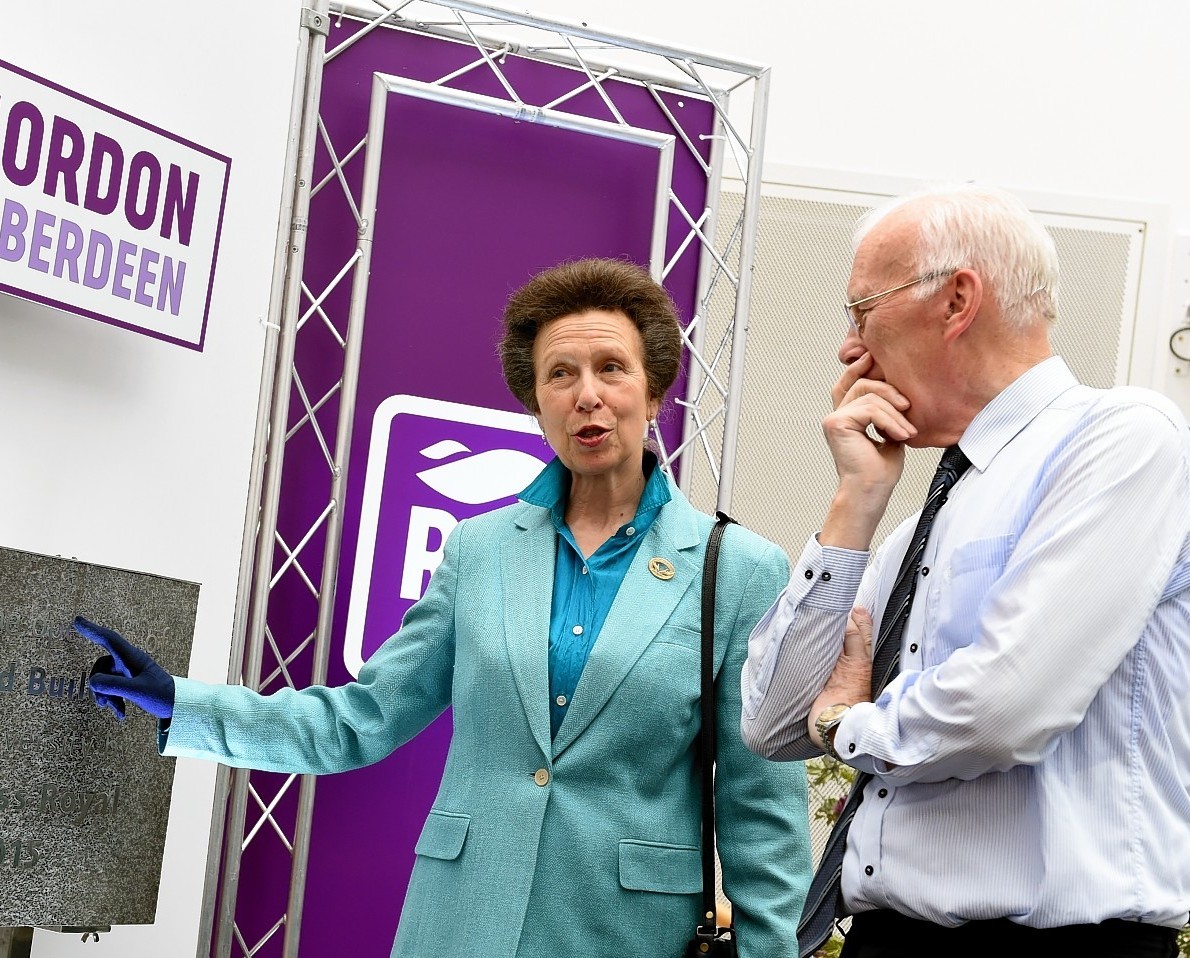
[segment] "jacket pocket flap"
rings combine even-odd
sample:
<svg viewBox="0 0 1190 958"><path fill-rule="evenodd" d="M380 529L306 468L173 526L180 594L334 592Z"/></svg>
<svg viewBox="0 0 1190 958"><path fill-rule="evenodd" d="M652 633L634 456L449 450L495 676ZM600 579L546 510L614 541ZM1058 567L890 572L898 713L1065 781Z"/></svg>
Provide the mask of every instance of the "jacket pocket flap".
<svg viewBox="0 0 1190 958"><path fill-rule="evenodd" d="M445 860L454 860L461 853L471 820L470 815L431 810L415 847L415 854Z"/></svg>
<svg viewBox="0 0 1190 958"><path fill-rule="evenodd" d="M622 840L619 844L619 882L625 889L676 894L689 894L701 892L702 887L700 850L696 847L630 840Z"/></svg>

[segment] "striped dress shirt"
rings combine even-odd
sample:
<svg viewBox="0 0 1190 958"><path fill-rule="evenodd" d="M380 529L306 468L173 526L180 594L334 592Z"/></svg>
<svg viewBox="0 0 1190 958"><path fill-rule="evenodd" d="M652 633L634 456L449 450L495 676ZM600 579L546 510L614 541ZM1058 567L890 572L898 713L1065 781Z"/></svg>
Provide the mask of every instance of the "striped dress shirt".
<svg viewBox="0 0 1190 958"><path fill-rule="evenodd" d="M874 774L849 833L843 872L843 899L851 912L883 908L951 927L967 920L1005 917L1036 928L1122 918L1179 927L1190 912L1190 428L1174 404L1150 391L1129 387L1098 391L1079 384L1056 356L1029 370L979 413L958 443L973 464L948 497L927 543L914 603L902 640L900 673L874 702L855 705L838 727L834 745L849 765ZM916 518L911 516L892 533L868 566L868 554L807 543L784 592L753 632L743 676L743 735L752 750L781 761L818 754L806 731L807 713L837 658L847 614L854 604L871 610L876 630Z"/></svg>

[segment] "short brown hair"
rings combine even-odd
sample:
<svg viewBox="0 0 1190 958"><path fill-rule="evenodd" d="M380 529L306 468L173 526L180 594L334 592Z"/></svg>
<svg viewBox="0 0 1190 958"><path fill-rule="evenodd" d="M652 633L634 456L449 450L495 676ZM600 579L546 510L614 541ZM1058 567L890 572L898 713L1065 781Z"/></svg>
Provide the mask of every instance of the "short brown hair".
<svg viewBox="0 0 1190 958"><path fill-rule="evenodd" d="M543 326L562 317L595 310L623 313L639 330L643 343L643 360L651 399L661 399L676 380L681 360L681 335L675 307L665 289L640 267L623 260L590 258L565 263L537 274L509 298L503 314L503 334L498 346L504 378L512 394L531 412L538 412L535 390L536 380L533 364L533 342Z"/></svg>

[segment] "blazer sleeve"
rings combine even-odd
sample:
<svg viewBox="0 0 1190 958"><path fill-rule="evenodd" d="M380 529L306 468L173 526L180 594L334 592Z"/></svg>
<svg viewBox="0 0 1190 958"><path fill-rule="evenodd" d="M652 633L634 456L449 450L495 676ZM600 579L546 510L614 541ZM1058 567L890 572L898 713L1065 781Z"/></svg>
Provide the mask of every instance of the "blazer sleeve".
<svg viewBox="0 0 1190 958"><path fill-rule="evenodd" d="M454 528L444 547L444 556L423 597L406 612L400 629L365 662L356 681L334 688L315 686L299 690L286 688L265 697L242 686L209 684L177 678L174 715L161 754L215 760L232 766L284 772L320 774L343 771L375 763L416 735L448 706L451 694L455 644L455 602L467 522Z"/></svg>
<svg viewBox="0 0 1190 958"><path fill-rule="evenodd" d="M786 556L776 545L733 527L724 536L716 600L716 631L727 646L717 682L717 723L716 826L724 892L732 903L740 958L773 958L797 955L796 930L812 874L805 767L801 762L773 763L748 750L741 739L741 678L750 632L788 582L789 568Z"/></svg>

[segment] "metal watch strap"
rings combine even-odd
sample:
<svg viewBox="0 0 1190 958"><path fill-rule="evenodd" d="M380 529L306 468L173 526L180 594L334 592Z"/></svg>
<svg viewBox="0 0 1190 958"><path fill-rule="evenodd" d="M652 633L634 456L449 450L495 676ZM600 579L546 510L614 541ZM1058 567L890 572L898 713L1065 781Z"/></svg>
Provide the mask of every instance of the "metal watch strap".
<svg viewBox="0 0 1190 958"><path fill-rule="evenodd" d="M836 761L842 762L844 761L835 749L832 732L837 731L838 727L850 706L843 703L838 703L824 708L815 721L815 727L821 739L824 753ZM823 723L822 718L827 712L839 708L843 709L827 721Z"/></svg>

